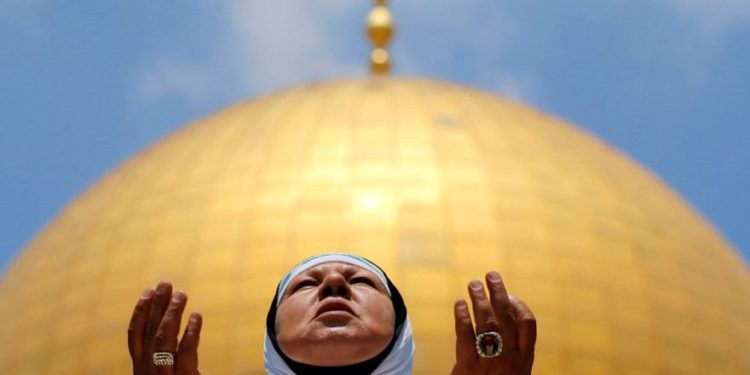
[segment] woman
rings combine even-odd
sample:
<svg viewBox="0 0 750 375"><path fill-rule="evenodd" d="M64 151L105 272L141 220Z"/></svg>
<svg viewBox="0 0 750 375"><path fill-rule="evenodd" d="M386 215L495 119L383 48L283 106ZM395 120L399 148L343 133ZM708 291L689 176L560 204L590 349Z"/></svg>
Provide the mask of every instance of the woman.
<svg viewBox="0 0 750 375"><path fill-rule="evenodd" d="M396 375L411 374L414 345L404 302L396 287L379 267L364 258L348 254L323 254L305 260L289 271L279 284L267 316L264 354L266 371L272 375L313 374L357 374ZM493 271L486 274L489 299L482 283L476 280L470 282L468 287L476 328L473 324L466 301L460 298L454 305L456 340L456 360L451 375L526 375L531 373L536 335L536 321L530 309L520 300L507 293L500 275ZM201 314L191 313L183 337L178 341L180 322L188 297L182 292L172 293L172 285L163 281L154 289L146 289L136 304L128 332L128 341L134 375L199 375L197 350L202 322Z"/></svg>

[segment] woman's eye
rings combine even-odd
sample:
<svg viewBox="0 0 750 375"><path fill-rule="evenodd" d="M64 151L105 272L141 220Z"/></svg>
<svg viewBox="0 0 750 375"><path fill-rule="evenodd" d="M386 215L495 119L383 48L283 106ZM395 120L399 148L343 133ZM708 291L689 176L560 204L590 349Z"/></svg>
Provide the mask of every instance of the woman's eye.
<svg viewBox="0 0 750 375"><path fill-rule="evenodd" d="M295 285L292 291L295 292L306 287L311 287L316 285L316 282L313 280L303 280Z"/></svg>
<svg viewBox="0 0 750 375"><path fill-rule="evenodd" d="M362 283L370 286L373 287L375 286L374 282L368 278L364 277L355 277L350 280L350 284L358 284Z"/></svg>

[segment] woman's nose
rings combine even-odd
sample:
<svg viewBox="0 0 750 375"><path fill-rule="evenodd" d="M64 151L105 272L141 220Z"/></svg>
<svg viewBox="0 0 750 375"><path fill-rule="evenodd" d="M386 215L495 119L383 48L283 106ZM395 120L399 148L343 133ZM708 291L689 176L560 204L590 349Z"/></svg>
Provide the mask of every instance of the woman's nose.
<svg viewBox="0 0 750 375"><path fill-rule="evenodd" d="M343 275L334 272L327 275L323 280L320 286L320 298L333 297L340 297L349 299L351 295L351 290L349 285Z"/></svg>

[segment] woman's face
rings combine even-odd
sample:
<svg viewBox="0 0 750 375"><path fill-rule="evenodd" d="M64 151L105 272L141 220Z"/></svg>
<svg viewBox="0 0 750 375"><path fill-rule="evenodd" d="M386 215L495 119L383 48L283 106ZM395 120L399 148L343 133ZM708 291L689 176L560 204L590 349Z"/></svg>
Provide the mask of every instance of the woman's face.
<svg viewBox="0 0 750 375"><path fill-rule="evenodd" d="M382 351L392 339L395 319L392 303L386 288L375 274L360 267L340 262L330 262L317 265L296 276L289 284L277 308L276 325L277 342L285 354L297 362L320 366L342 366L361 362L373 357Z"/></svg>

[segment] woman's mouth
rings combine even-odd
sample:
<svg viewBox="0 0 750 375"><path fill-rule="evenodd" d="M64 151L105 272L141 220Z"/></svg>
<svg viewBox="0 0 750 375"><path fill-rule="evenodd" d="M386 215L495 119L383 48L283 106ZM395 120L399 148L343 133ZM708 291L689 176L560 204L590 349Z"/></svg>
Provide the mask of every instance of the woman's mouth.
<svg viewBox="0 0 750 375"><path fill-rule="evenodd" d="M321 303L317 311L315 316L316 318L325 315L325 316L344 315L351 315L355 316L353 309L342 299L337 298L333 299L327 299L322 302Z"/></svg>

